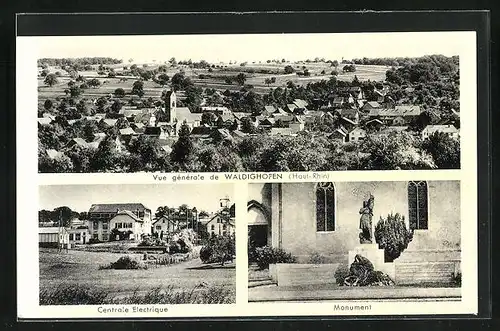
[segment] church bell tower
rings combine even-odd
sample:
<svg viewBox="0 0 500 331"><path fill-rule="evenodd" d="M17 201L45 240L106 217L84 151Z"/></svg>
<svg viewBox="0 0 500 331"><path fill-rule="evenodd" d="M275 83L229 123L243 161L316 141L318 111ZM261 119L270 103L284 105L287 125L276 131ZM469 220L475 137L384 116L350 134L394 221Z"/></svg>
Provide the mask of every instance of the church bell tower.
<svg viewBox="0 0 500 331"><path fill-rule="evenodd" d="M168 123L172 123L176 121L176 109L177 103L176 96L175 92L172 90L166 93L165 104L165 111L168 117Z"/></svg>

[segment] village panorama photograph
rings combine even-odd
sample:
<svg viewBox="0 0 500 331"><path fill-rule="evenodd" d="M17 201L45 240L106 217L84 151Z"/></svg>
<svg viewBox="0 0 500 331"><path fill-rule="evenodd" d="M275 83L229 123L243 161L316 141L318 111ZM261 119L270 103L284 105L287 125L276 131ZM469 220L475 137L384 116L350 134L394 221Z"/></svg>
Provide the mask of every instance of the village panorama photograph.
<svg viewBox="0 0 500 331"><path fill-rule="evenodd" d="M178 185L61 185L39 186L39 224L38 228L39 248L39 305L158 304L235 304L235 282L236 272L235 249L235 208L232 185Z"/></svg>
<svg viewBox="0 0 500 331"><path fill-rule="evenodd" d="M144 172L244 172L372 170L460 169L460 79L458 50L446 33L361 33L356 34L200 35L142 36L40 37L38 47L38 172L43 173Z"/></svg>

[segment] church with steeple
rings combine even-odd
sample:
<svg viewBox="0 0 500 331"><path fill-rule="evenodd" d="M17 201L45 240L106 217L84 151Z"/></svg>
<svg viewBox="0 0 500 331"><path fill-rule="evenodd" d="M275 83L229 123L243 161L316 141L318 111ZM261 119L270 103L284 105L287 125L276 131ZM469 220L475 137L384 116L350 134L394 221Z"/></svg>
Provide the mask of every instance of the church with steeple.
<svg viewBox="0 0 500 331"><path fill-rule="evenodd" d="M176 91L171 90L166 92L165 97L165 112L167 116L167 121L168 123L172 123L176 122L177 118L176 109L177 111L177 98L175 92Z"/></svg>

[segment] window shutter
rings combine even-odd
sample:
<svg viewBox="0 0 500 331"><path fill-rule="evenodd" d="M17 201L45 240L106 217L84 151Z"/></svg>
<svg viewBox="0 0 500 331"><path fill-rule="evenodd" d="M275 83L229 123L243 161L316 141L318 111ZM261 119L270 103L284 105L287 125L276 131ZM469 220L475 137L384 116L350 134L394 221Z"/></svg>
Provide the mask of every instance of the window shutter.
<svg viewBox="0 0 500 331"><path fill-rule="evenodd" d="M326 221L327 231L334 231L335 229L335 192L333 187L328 187L325 192L326 198Z"/></svg>

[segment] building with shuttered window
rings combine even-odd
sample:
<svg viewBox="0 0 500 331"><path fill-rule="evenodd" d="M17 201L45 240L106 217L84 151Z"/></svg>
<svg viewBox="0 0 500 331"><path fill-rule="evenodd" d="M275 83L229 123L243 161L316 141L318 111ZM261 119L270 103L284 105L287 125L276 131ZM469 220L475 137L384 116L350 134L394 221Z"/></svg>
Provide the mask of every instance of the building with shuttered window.
<svg viewBox="0 0 500 331"><path fill-rule="evenodd" d="M413 231L413 240L409 243L407 251L433 252L433 259L437 256L460 258L461 215L460 210L460 181L398 181L396 182L341 182L249 184L248 209L247 217L251 235L256 238L249 238L252 242L281 248L295 255L300 263L308 263L312 255L318 253L331 263L347 263L348 252L360 245L359 237L360 229L360 210L370 193L375 197L372 221L374 229L379 220L387 218L388 214L399 213L404 220L407 229ZM426 259L423 255L418 257Z"/></svg>

